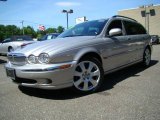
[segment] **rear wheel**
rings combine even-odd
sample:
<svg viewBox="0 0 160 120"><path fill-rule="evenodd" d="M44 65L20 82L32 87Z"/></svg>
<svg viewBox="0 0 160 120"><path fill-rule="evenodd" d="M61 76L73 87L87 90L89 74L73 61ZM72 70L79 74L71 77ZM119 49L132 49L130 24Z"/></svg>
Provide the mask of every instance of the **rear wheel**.
<svg viewBox="0 0 160 120"><path fill-rule="evenodd" d="M11 47L9 47L8 50L8 52L11 52L15 50Z"/></svg>
<svg viewBox="0 0 160 120"><path fill-rule="evenodd" d="M160 44L160 39L158 39L157 42L157 44Z"/></svg>
<svg viewBox="0 0 160 120"><path fill-rule="evenodd" d="M74 87L75 90L76 88L76 91L79 91L84 93L97 91L99 88L102 82L103 78L104 75L102 66L101 64L97 59L93 58L85 58L83 59L77 64L75 69L73 81Z"/></svg>
<svg viewBox="0 0 160 120"><path fill-rule="evenodd" d="M142 62L145 67L148 67L150 65L151 59L151 51L147 48L146 48L143 55L143 62Z"/></svg>

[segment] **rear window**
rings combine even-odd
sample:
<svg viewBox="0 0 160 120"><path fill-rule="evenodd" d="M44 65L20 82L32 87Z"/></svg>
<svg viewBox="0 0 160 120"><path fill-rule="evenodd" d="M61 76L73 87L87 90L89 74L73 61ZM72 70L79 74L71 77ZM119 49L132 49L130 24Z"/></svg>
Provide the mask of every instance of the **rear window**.
<svg viewBox="0 0 160 120"><path fill-rule="evenodd" d="M146 34L146 31L143 26L137 23L128 21L123 21L127 35L133 35L142 34Z"/></svg>

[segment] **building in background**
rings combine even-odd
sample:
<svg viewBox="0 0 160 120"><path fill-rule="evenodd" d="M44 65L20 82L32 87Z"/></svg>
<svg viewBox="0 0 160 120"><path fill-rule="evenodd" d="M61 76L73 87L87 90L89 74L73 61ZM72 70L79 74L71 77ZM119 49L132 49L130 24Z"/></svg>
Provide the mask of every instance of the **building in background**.
<svg viewBox="0 0 160 120"><path fill-rule="evenodd" d="M76 24L77 24L87 21L86 16L81 17L77 18L76 19Z"/></svg>
<svg viewBox="0 0 160 120"><path fill-rule="evenodd" d="M120 15L132 18L136 20L142 24L146 29L149 33L151 35L158 35L160 38L160 5L143 5L145 6L140 6L137 8L122 10L118 11L118 15Z"/></svg>

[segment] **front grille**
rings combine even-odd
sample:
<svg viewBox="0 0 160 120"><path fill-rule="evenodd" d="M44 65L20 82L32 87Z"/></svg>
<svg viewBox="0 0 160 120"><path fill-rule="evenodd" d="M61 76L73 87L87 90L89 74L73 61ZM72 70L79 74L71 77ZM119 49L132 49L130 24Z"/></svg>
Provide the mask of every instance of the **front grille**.
<svg viewBox="0 0 160 120"><path fill-rule="evenodd" d="M8 55L8 59L11 64L16 65L20 65L21 66L26 64L26 56L24 54L18 53L11 53L9 54Z"/></svg>

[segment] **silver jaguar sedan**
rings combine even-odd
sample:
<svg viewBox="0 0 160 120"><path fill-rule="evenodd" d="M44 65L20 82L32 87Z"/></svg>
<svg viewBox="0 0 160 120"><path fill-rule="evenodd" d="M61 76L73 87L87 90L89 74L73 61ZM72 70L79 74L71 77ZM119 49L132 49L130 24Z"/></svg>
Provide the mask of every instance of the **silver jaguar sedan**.
<svg viewBox="0 0 160 120"><path fill-rule="evenodd" d="M5 66L7 75L15 82L22 86L38 88L47 89L59 89L68 87L72 87L76 90L82 92L93 92L98 90L103 83L103 77L104 75L131 65L137 63L141 62L145 66L150 66L152 48L151 41L151 37L147 33L143 26L133 19L122 16L114 16L108 19L105 19L89 21L79 24L72 28L64 32L56 39L48 41L44 41L27 46L22 49L17 50L8 54L8 62Z"/></svg>

